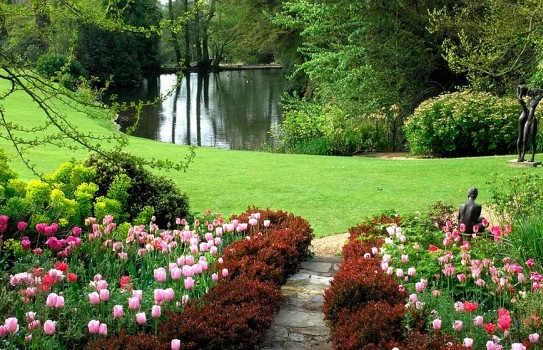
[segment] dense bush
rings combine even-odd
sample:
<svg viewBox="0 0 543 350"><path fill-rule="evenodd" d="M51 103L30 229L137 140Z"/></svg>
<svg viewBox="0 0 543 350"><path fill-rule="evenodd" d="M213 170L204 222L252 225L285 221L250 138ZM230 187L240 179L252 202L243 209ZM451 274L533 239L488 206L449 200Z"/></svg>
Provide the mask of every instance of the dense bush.
<svg viewBox="0 0 543 350"><path fill-rule="evenodd" d="M171 179L154 174L144 168L138 159L128 154L119 152L106 158L91 154L85 165L92 167L97 171L94 181L99 187L97 197L114 195L121 201L125 200L121 209L128 215L127 220L133 220L138 217L142 211L146 211L148 207L152 207L157 220L156 224L161 227L167 227L175 222L176 218L189 217L189 210L188 197L178 189L176 185ZM117 185L123 188L127 185L127 178L121 175L127 176L129 180L129 186L127 190L128 196L122 199L118 196L120 192L115 190Z"/></svg>
<svg viewBox="0 0 543 350"><path fill-rule="evenodd" d="M64 55L52 53L48 53L41 56L36 63L36 69L38 73L48 78L53 78L62 82L65 87L70 88L75 88L77 81L80 77L87 79L88 77L88 73L78 61L74 59L69 59Z"/></svg>
<svg viewBox="0 0 543 350"><path fill-rule="evenodd" d="M327 155L351 155L362 150L370 150L388 148L389 146L384 135L385 131L380 118L368 118L363 116L355 117L347 113L336 106L331 105L322 107L318 105L290 98L286 102L284 116L279 137L284 151L288 152Z"/></svg>
<svg viewBox="0 0 543 350"><path fill-rule="evenodd" d="M447 157L494 155L515 153L518 132L517 125L517 119L521 109L517 101L509 98L499 98L486 93L470 91L464 91L443 95L423 102L408 119L405 125L405 132L411 148L411 154L422 156Z"/></svg>

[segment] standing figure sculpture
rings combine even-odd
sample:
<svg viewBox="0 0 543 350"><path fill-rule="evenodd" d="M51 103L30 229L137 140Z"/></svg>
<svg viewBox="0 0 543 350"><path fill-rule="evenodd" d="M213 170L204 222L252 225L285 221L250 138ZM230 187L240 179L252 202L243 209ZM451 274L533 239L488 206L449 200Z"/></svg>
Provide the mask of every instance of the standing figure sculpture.
<svg viewBox="0 0 543 350"><path fill-rule="evenodd" d="M526 152L531 144L532 150L532 154L530 162L534 162L536 149L537 133L537 120L535 113L536 108L543 97L543 89L533 88L528 89L525 85L519 85L517 88L517 98L523 109L519 118L519 137L517 143L517 148L519 155L518 162L524 162ZM527 107L524 99L525 94L530 97Z"/></svg>
<svg viewBox="0 0 543 350"><path fill-rule="evenodd" d="M481 217L482 207L481 205L476 203L475 200L478 196L478 192L477 188L472 188L468 190L467 195L468 198L466 202L462 204L459 209L458 218L459 225L465 225L465 229L464 233L465 237L469 239L474 232L482 232L486 229L483 223L483 217ZM478 228L474 229L475 225Z"/></svg>

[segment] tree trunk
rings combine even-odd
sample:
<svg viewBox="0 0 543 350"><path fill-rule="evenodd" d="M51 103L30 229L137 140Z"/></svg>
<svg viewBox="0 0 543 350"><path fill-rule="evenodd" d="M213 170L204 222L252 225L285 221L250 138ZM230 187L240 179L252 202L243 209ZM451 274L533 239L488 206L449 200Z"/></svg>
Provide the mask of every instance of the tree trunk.
<svg viewBox="0 0 543 350"><path fill-rule="evenodd" d="M200 9L197 9L196 13L195 14L194 24L195 28L194 35L195 51L196 61L198 66L201 64L202 60L202 54L200 38Z"/></svg>
<svg viewBox="0 0 543 350"><path fill-rule="evenodd" d="M210 4L210 9L202 27L202 62L201 66L202 70L207 71L211 70L211 61L209 53L209 46L208 42L209 36L208 29L211 21L215 14L215 10L216 0L212 0Z"/></svg>
<svg viewBox="0 0 543 350"><path fill-rule="evenodd" d="M184 27L185 43L185 56L184 67L188 69L189 68L190 68L191 61L190 48L190 32L189 23L188 19L186 20L185 21ZM184 8L185 16L188 12L188 0L184 0Z"/></svg>
<svg viewBox="0 0 543 350"><path fill-rule="evenodd" d="M172 30L170 30L171 34L171 39L170 39L173 45L176 58L176 65L180 65L181 59L181 54L180 47L178 42L176 33ZM173 2L174 1L170 0L168 2L169 18L172 25L173 27L173 23L175 18L173 10Z"/></svg>

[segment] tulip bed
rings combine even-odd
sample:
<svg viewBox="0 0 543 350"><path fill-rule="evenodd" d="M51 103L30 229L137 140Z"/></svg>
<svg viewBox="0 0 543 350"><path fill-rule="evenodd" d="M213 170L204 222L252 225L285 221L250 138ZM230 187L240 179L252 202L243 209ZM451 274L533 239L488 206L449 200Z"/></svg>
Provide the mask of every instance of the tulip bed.
<svg viewBox="0 0 543 350"><path fill-rule="evenodd" d="M6 318L0 329L2 348L11 349L233 349L253 349L261 342L284 298L278 288L308 255L308 250L313 234L307 221L290 213L252 208L227 222L219 216L207 215L189 226L184 220L178 220L179 228L163 231L151 223L148 227L124 225L117 227L109 216L101 225L89 218L87 231L77 228L68 233L55 232L56 228L44 224L39 228L50 236L38 232L38 240L32 240L32 246L12 243L3 249L2 261L7 267L2 276L0 310ZM55 244L46 244L53 236Z"/></svg>
<svg viewBox="0 0 543 350"><path fill-rule="evenodd" d="M486 231L467 237L462 234L463 227L456 228L448 218L434 218L422 216L402 217L395 215L383 215L351 228L349 242L343 248L344 261L325 295L324 313L332 329L332 339L335 349L414 349L457 349L518 350L543 348L539 341L539 335L543 330L541 301L543 297L540 270L531 259L522 264L513 259L516 249L507 239L516 232L509 227L488 227Z"/></svg>

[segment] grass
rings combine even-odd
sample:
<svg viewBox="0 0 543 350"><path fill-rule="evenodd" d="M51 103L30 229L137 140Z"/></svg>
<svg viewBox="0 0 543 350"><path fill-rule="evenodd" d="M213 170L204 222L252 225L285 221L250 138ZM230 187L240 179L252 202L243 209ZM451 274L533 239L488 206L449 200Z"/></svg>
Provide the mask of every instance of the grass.
<svg viewBox="0 0 543 350"><path fill-rule="evenodd" d="M195 161L186 172L159 172L172 178L189 197L192 211L201 212L207 209L220 212L225 216L241 212L253 205L263 208L287 210L308 220L319 237L345 232L368 216L392 210L401 214L429 210L432 204L441 201L456 206L465 201L467 188L476 187L480 190L478 202L484 205L489 200L492 174L496 173L513 175L522 171L540 171L534 168L528 169L507 166L506 162L514 156L424 160L400 160L357 157L337 157L282 154L197 148ZM148 158L167 158L171 160L182 160L188 152L187 146L167 144L130 136L126 151ZM85 150L69 151L51 146L34 148L28 155L41 171L47 173L54 171L63 161L85 159L88 154ZM0 102L3 106L10 121L21 123L37 122L43 116L22 93L18 93ZM103 134L115 132L109 123L61 107L73 124L78 125L82 131ZM10 157L10 163L22 179L28 180L34 177L17 157L13 147L6 141L0 138L0 147L4 148ZM5 129L0 129L0 135L5 136Z"/></svg>

